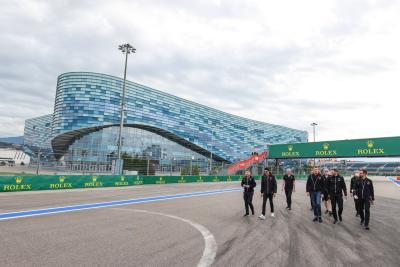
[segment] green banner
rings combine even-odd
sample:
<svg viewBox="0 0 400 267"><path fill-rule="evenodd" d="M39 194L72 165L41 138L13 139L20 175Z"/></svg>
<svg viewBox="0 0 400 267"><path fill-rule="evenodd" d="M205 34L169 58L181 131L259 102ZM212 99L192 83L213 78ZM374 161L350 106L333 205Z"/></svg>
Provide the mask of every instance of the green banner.
<svg viewBox="0 0 400 267"><path fill-rule="evenodd" d="M44 175L23 175L21 176L0 176L0 192L24 191L39 190L55 190L64 189L87 188L110 187L116 187L131 186L149 184L184 183L216 182L237 181L241 181L241 176L234 175L230 176L139 176L119 176L97 175Z"/></svg>
<svg viewBox="0 0 400 267"><path fill-rule="evenodd" d="M387 137L385 138L378 138L362 139L346 140L334 141L316 142L291 144L271 145L269 147L269 158L329 158L352 157L381 157L400 156L400 137Z"/></svg>

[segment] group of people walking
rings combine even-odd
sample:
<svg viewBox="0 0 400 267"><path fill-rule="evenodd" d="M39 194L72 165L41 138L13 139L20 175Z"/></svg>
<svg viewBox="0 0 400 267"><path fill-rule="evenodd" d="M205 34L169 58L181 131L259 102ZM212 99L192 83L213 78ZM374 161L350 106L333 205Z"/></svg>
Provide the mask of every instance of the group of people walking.
<svg viewBox="0 0 400 267"><path fill-rule="evenodd" d="M330 171L324 168L322 175L319 168L314 167L311 173L308 177L306 185L306 192L310 199L311 209L314 214L313 221L322 223L321 208L321 200L325 207L325 213L333 217L333 223L342 222L343 204L343 195L347 200L347 189L345 181L336 168L334 168ZM374 194L373 183L367 176L367 170L362 169L355 173L350 182L350 195L354 200L356 215L360 217L360 224L369 231L370 207L374 202ZM266 217L266 204L269 200L271 215L274 218L274 205L273 201L277 193L277 183L276 179L271 173L269 168L265 168L261 181L262 212L259 218L265 221ZM241 185L244 189L243 195L244 199L246 212L244 216L250 216L249 209L251 210L252 215L254 215L254 207L252 203L256 181L251 175L251 171L246 171L241 183ZM291 210L292 201L291 197L293 192L295 192L295 177L292 173L291 169L287 169L283 178L281 191L285 191L287 205L286 209Z"/></svg>

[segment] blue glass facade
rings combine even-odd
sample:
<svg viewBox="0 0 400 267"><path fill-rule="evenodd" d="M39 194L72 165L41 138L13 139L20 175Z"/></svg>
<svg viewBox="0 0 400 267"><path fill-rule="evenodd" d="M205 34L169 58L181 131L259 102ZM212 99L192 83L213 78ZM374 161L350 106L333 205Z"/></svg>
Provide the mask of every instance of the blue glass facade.
<svg viewBox="0 0 400 267"><path fill-rule="evenodd" d="M208 158L163 137L157 134L141 129L128 127L123 130L123 145L122 152L134 157L132 158L151 160L153 164L157 164L157 169L161 171L163 169L169 172L171 167L171 162L175 163L172 167L174 172L178 171L180 167L187 166L192 159L203 172L207 169L209 162ZM110 171L112 168L112 161L116 159L118 132L119 127L113 126L96 131L89 134L83 135L75 140L64 155L64 160L72 170L81 170L88 166L92 169L98 171Z"/></svg>
<svg viewBox="0 0 400 267"><path fill-rule="evenodd" d="M132 155L149 157L148 151L152 151L150 158L164 159L179 158L185 159L192 158L207 160L212 153L214 161L234 162L248 157L252 152L264 150L268 144L305 142L307 138L307 132L248 119L230 114L147 87L127 80L126 87L125 127L123 135L123 151ZM68 162L83 161L82 155L86 156L86 161L108 161L112 153L116 154L122 79L109 75L85 72L72 72L63 74L58 77L55 104L53 114L27 120L25 126L25 143L34 146L50 147L50 142L56 158L64 157Z"/></svg>
<svg viewBox="0 0 400 267"><path fill-rule="evenodd" d="M53 115L49 114L50 115L46 115L34 118L28 119L25 121L24 134L24 149L27 154L34 158L37 157L37 153L40 149L43 153L47 152L51 152L52 123Z"/></svg>
<svg viewBox="0 0 400 267"><path fill-rule="evenodd" d="M265 149L267 144L302 142L307 141L307 132L244 118L230 114L190 101L135 83L127 81L126 86L126 107L125 124L135 127L150 127L152 132L162 135L167 134L169 140L180 139L179 143L189 148L193 145L194 150L198 149L211 152L220 160L231 162L246 158L255 150ZM85 134L99 130L99 127L105 127L119 124L119 113L122 79L116 77L103 74L83 72L72 72L63 74L58 77L56 97L52 126L53 147L58 142L67 142L68 147L71 143L68 138L64 138L68 132L78 131L82 129L87 129Z"/></svg>

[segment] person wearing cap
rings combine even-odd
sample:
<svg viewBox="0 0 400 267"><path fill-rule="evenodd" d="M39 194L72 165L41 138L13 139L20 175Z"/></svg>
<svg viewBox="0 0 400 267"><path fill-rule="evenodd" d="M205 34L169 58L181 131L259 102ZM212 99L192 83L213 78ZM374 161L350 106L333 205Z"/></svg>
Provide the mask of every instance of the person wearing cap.
<svg viewBox="0 0 400 267"><path fill-rule="evenodd" d="M364 228L369 231L370 209L370 205L374 205L374 189L372 181L368 178L367 177L367 170L364 169L360 171L360 178L356 183L356 184L355 188L356 192L354 196L358 201L358 210L360 214L361 221L360 223L362 226L364 222Z"/></svg>
<svg viewBox="0 0 400 267"><path fill-rule="evenodd" d="M284 190L285 192L287 205L286 209L291 210L291 205L292 201L291 198L292 192L295 192L295 178L290 168L289 167L286 171L286 173L283 177L282 186L282 191Z"/></svg>
<svg viewBox="0 0 400 267"><path fill-rule="evenodd" d="M356 212L356 217L360 216L359 215L358 206L358 201L354 196L356 192L356 188L355 188L357 181L358 183L359 177L359 172L361 171L356 171L355 170L354 175L351 179L350 186L350 196L353 197L354 201L355 208Z"/></svg>
<svg viewBox="0 0 400 267"><path fill-rule="evenodd" d="M338 217L340 222L342 221L343 203L343 192L347 200L347 191L346 184L344 178L340 175L339 174L337 169L333 167L332 171L332 175L329 178L327 184L327 191L328 191L332 206L332 211L334 219L334 223L335 225L338 221ZM337 214L336 206L338 206L338 212Z"/></svg>
<svg viewBox="0 0 400 267"><path fill-rule="evenodd" d="M328 212L331 217L332 215L332 210L331 203L327 189L327 184L330 177L329 172L330 171L326 168L324 168L322 176L322 178L324 186L323 199L322 198L325 208L325 214L328 214Z"/></svg>
<svg viewBox="0 0 400 267"><path fill-rule="evenodd" d="M251 176L251 173L248 169L245 173L245 175L242 180L241 185L244 189L243 193L243 197L245 205L245 210L246 212L244 216L249 216L249 206L250 208L253 216L254 214L254 207L252 203L254 191L254 189L256 185L255 179Z"/></svg>
<svg viewBox="0 0 400 267"><path fill-rule="evenodd" d="M318 167L314 167L311 174L308 177L306 185L306 189L307 195L311 196L312 206L314 210L314 217L313 221L315 222L317 221L321 223L322 223L321 212L321 192L323 192L324 188L323 182L320 173L319 175L319 171Z"/></svg>
<svg viewBox="0 0 400 267"><path fill-rule="evenodd" d="M270 203L271 217L274 217L274 208L273 199L276 195L277 189L277 185L275 177L271 174L269 168L264 168L264 173L261 179L261 196L263 199L262 209L262 213L259 217L260 219L265 220L266 209L266 205L267 199L268 199Z"/></svg>

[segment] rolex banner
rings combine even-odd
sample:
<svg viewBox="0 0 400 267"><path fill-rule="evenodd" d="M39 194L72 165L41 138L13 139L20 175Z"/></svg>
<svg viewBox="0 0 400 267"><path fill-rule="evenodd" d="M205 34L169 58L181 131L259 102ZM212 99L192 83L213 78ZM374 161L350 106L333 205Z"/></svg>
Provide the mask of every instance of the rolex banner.
<svg viewBox="0 0 400 267"><path fill-rule="evenodd" d="M185 183L215 182L240 181L241 176L120 176L86 175L58 175L25 175L21 176L0 176L0 192L24 191L39 190L56 190L63 189L86 188L111 187L131 186L147 184Z"/></svg>
<svg viewBox="0 0 400 267"><path fill-rule="evenodd" d="M400 156L400 137L385 137L383 138L359 139L350 140L330 141L321 142L299 143L291 144L269 145L269 158L324 158L357 157L391 157Z"/></svg>

